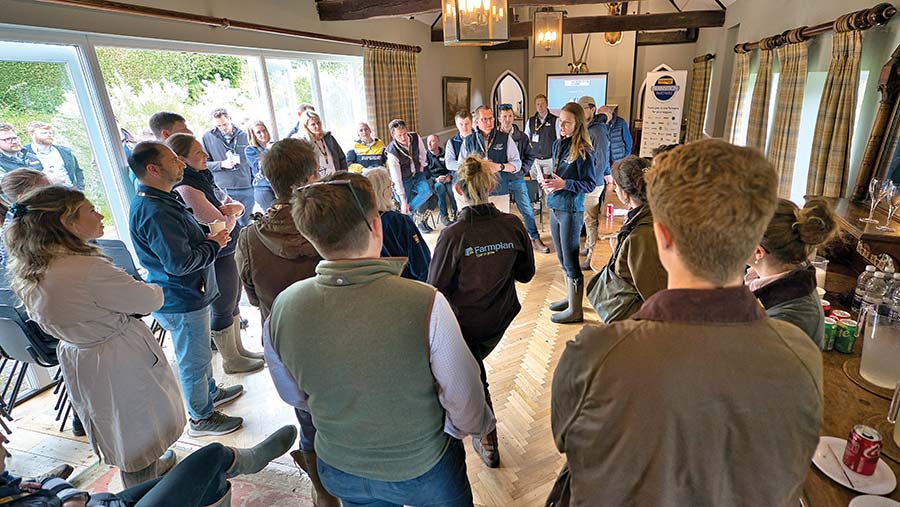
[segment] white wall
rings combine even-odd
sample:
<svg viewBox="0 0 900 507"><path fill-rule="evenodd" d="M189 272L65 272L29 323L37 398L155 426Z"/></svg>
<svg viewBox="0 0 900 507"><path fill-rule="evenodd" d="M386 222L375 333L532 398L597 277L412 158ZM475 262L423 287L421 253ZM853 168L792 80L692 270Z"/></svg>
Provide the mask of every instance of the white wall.
<svg viewBox="0 0 900 507"><path fill-rule="evenodd" d="M251 2L239 0L129 0L130 4L147 6L345 37L373 39L420 46L424 49L418 59L421 133L444 131L442 115L442 75L472 77L472 102L475 106L485 100L482 54L479 48L451 48L430 41L429 26L418 21L395 18L360 21L328 22L319 21L313 0L270 0ZM238 30L206 27L179 22L158 20L123 14L104 13L73 7L43 4L25 0L4 0L2 22L17 25L57 28L87 32L248 47L350 55L363 55L363 48L353 45L321 42L291 37L261 34ZM365 117L365 111L359 111L360 116Z"/></svg>

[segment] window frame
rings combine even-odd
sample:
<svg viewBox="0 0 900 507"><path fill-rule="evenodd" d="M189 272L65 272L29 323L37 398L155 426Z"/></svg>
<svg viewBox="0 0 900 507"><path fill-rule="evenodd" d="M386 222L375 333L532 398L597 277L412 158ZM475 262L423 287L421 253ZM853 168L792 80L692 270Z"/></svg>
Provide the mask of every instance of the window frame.
<svg viewBox="0 0 900 507"><path fill-rule="evenodd" d="M24 26L0 23L0 42L16 42L40 44L54 44L74 47L78 58L71 62L78 67L69 71L85 76L81 94L77 94L79 102L86 100L82 113L89 130L96 127L100 132L91 132L89 136L100 171L103 185L119 237L133 250L128 229L128 212L134 189L128 174L127 162L107 89L107 85L103 78L96 52L96 47L113 47L131 49L192 52L243 57L248 59L252 72L256 73L260 102L266 110L263 115L274 130L272 135L279 136L275 122L275 110L266 63L267 58L279 59L308 60L311 64L311 86L316 110L327 124L329 111L322 102L318 65L320 61L341 62L363 66L363 54L336 54L246 47L95 33L86 33L60 29Z"/></svg>

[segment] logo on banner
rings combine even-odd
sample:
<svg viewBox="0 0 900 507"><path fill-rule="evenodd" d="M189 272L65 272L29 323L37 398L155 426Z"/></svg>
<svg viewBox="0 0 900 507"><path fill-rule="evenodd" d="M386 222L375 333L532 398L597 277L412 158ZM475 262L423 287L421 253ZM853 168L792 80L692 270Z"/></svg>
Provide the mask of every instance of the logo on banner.
<svg viewBox="0 0 900 507"><path fill-rule="evenodd" d="M681 87L676 84L675 78L669 75L665 75L658 78L655 83L651 86L651 90L657 99L662 102L668 101L674 97Z"/></svg>

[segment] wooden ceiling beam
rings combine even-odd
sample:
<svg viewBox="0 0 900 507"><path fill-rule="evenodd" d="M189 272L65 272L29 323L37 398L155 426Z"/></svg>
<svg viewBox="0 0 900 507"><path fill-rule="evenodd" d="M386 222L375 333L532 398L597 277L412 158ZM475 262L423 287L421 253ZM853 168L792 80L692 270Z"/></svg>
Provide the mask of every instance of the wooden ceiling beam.
<svg viewBox="0 0 900 507"><path fill-rule="evenodd" d="M641 14L621 16L594 16L565 18L563 28L563 34L582 33L594 33L627 31L666 30L723 26L725 21L725 11L714 10L712 11L688 11L680 13L654 14ZM509 39L527 37L532 34L532 22L522 22L509 24ZM431 33L431 39L434 43L443 41L443 29L436 27Z"/></svg>
<svg viewBox="0 0 900 507"><path fill-rule="evenodd" d="M441 8L441 0L317 0L316 4L320 20L329 21L359 20L385 17L408 16L433 12L439 12ZM514 8L532 6L560 6L607 4L618 0L508 0L508 8Z"/></svg>

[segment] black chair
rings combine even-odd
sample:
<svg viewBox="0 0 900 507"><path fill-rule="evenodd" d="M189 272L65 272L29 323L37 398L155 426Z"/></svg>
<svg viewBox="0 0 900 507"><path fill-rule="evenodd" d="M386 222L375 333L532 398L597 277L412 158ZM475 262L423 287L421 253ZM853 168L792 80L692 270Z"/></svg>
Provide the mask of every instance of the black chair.
<svg viewBox="0 0 900 507"><path fill-rule="evenodd" d="M540 219L541 228L541 232L544 232L543 197L541 188L537 180L533 179L527 179L526 184L528 193L532 208L534 210L534 204L538 203L538 211Z"/></svg>
<svg viewBox="0 0 900 507"><path fill-rule="evenodd" d="M144 281L135 265L131 253L127 248L124 242L120 240L108 239L98 239L96 242L104 254L111 258L112 263L123 270L137 280ZM167 332L154 318L150 326L151 331L162 348Z"/></svg>

